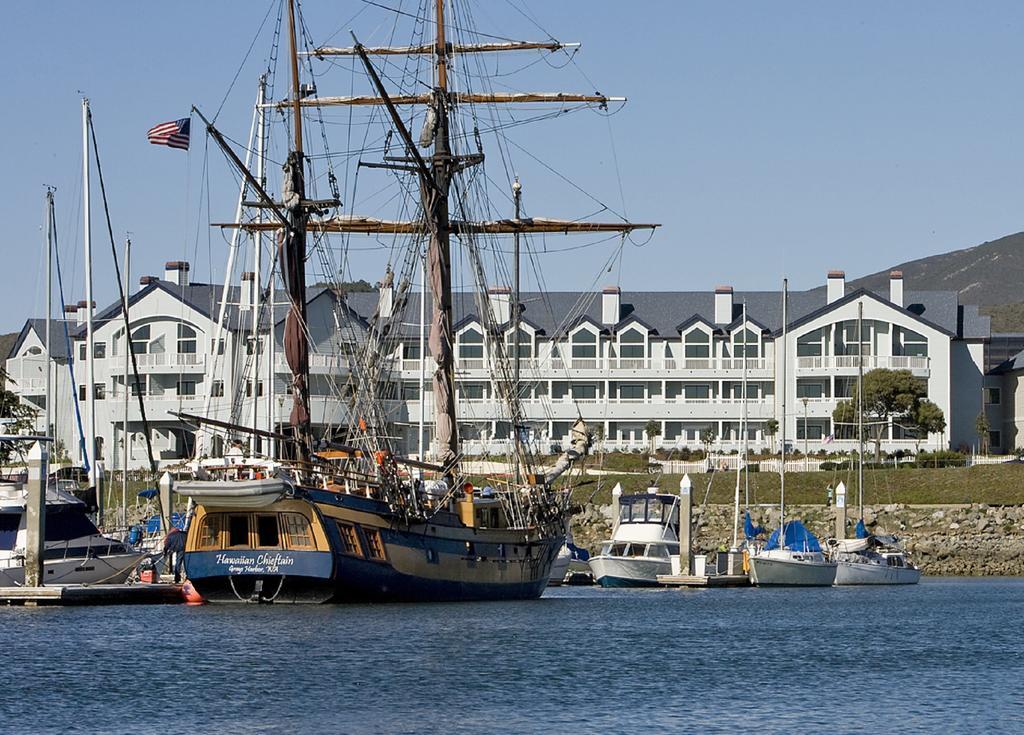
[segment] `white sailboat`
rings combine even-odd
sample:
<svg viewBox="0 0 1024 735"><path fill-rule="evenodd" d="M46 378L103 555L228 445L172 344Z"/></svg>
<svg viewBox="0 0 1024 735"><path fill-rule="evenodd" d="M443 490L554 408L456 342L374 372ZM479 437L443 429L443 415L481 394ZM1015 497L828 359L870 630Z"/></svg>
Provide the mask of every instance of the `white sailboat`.
<svg viewBox="0 0 1024 735"><path fill-rule="evenodd" d="M866 535L861 538L836 540L832 542L831 557L837 566L834 584L838 586L879 584L883 585L916 584L920 581L921 571L908 560L894 536ZM863 455L864 451L863 420L863 306L859 304L858 321L858 431L859 447L858 470L859 523L858 530L862 530L864 497Z"/></svg>
<svg viewBox="0 0 1024 735"><path fill-rule="evenodd" d="M765 546L750 557L750 575L752 583L759 586L832 586L836 575L836 564L828 559L822 551L817 538L799 521L785 522L785 461L786 439L786 359L788 292L788 282L784 280L782 314L782 340L781 419L780 528L774 532Z"/></svg>

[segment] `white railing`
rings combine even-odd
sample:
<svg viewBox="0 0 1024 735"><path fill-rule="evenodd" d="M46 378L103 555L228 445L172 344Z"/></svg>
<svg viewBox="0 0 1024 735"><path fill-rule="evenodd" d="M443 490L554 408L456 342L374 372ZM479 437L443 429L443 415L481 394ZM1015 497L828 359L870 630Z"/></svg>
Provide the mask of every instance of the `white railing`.
<svg viewBox="0 0 1024 735"><path fill-rule="evenodd" d="M929 358L918 356L901 356L867 355L862 358L856 355L839 355L835 356L801 356L797 358L797 370L848 369L858 369L862 360L865 371L877 368L923 370L929 369Z"/></svg>
<svg viewBox="0 0 1024 735"><path fill-rule="evenodd" d="M135 355L139 367L177 367L200 366L205 364L205 355L197 353L144 353Z"/></svg>

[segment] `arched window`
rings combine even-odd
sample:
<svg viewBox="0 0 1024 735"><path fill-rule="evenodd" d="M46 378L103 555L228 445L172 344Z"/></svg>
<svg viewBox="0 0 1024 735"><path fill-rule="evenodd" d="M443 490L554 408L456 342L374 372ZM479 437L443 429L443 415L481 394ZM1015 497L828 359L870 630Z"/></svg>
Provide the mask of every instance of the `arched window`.
<svg viewBox="0 0 1024 735"><path fill-rule="evenodd" d="M709 334L699 329L695 329L684 336L684 354L686 358L710 358L710 346L711 338Z"/></svg>
<svg viewBox="0 0 1024 735"><path fill-rule="evenodd" d="M583 329L573 334L571 339L572 347L572 358L577 359L592 359L597 357L597 335L587 329Z"/></svg>
<svg viewBox="0 0 1024 735"><path fill-rule="evenodd" d="M178 354L195 354L197 345L196 332L193 328L187 325L179 323L177 326L177 350Z"/></svg>
<svg viewBox="0 0 1024 735"><path fill-rule="evenodd" d="M619 341L619 358L645 358L645 335L635 328L630 328L620 334Z"/></svg>
<svg viewBox="0 0 1024 735"><path fill-rule="evenodd" d="M483 335L475 329L471 328L463 332L459 337L458 355L460 359L483 359Z"/></svg>
<svg viewBox="0 0 1024 735"><path fill-rule="evenodd" d="M734 349L734 357L740 358L744 357L751 358L756 358L760 357L760 344L757 336L751 329L743 329L733 335Z"/></svg>
<svg viewBox="0 0 1024 735"><path fill-rule="evenodd" d="M818 357L824 354L823 342L825 334L825 328L820 328L801 335L797 337L797 355L801 357Z"/></svg>
<svg viewBox="0 0 1024 735"><path fill-rule="evenodd" d="M42 354L42 350L37 346L33 346L27 349L25 353L26 355L35 356Z"/></svg>
<svg viewBox="0 0 1024 735"><path fill-rule="evenodd" d="M893 332L893 354L899 356L928 357L928 342L927 337L910 329L899 327L894 327Z"/></svg>
<svg viewBox="0 0 1024 735"><path fill-rule="evenodd" d="M135 329L131 335L132 349L135 354L146 354L149 350L149 344L151 336L151 330L150 325L144 325Z"/></svg>
<svg viewBox="0 0 1024 735"><path fill-rule="evenodd" d="M533 356L533 347L531 335L524 330L520 328L518 341L519 351L519 358L528 359ZM510 331L506 336L508 356L515 358L515 337L514 333Z"/></svg>

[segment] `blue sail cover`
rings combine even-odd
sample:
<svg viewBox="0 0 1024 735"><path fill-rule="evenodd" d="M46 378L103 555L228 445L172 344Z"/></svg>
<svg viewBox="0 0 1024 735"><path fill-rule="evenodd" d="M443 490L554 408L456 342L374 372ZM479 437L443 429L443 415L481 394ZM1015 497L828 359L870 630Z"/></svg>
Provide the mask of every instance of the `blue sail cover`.
<svg viewBox="0 0 1024 735"><path fill-rule="evenodd" d="M753 540L764 533L766 529L762 527L754 525L748 511L745 513L744 530L745 536L747 540Z"/></svg>
<svg viewBox="0 0 1024 735"><path fill-rule="evenodd" d="M795 520L785 524L785 548L793 551L816 552L821 552L820 544L816 536L805 527L801 521ZM779 531L775 530L770 537L765 549L770 550L779 548Z"/></svg>
<svg viewBox="0 0 1024 735"><path fill-rule="evenodd" d="M567 546L571 553L571 559L577 561L585 562L589 560L589 552L585 549L578 547L570 541Z"/></svg>
<svg viewBox="0 0 1024 735"><path fill-rule="evenodd" d="M862 539L867 538L869 534L866 529L863 519L860 519L857 524L855 530L855 537L858 539Z"/></svg>

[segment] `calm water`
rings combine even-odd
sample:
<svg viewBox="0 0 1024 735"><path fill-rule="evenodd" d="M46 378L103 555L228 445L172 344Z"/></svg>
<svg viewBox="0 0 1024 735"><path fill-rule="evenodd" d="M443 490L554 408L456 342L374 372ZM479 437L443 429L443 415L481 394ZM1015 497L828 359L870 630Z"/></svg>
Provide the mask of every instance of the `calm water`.
<svg viewBox="0 0 1024 735"><path fill-rule="evenodd" d="M328 607L144 607L0 609L4 677L0 685L0 732L453 733L510 732L634 733L687 732L866 732L1020 732L1024 722L1024 649L1019 632L1024 615L1024 580L934 579L910 588L790 590L551 590L538 602Z"/></svg>

